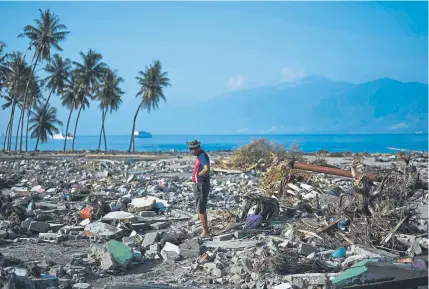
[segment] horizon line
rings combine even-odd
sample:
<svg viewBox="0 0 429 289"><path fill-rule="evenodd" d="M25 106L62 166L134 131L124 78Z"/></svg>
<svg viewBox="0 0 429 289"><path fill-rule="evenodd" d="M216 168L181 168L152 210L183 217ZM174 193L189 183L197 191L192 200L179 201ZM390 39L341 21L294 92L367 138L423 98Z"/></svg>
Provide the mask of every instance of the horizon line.
<svg viewBox="0 0 429 289"><path fill-rule="evenodd" d="M333 135L356 136L360 135L361 136L366 136L389 135L428 135L429 132L419 133L412 133L281 133L277 134L269 133L245 133L247 134L239 133L235 133L213 134L201 134L197 133L195 134L191 133L169 134L152 134L152 136L212 136L328 136ZM130 134L110 134L112 135L107 134L106 137L111 137L118 136L125 137L130 137ZM99 137L99 134L85 134L75 137L95 137L93 136ZM4 137L6 135L0 135L0 137ZM16 137L16 135L12 135L12 137Z"/></svg>

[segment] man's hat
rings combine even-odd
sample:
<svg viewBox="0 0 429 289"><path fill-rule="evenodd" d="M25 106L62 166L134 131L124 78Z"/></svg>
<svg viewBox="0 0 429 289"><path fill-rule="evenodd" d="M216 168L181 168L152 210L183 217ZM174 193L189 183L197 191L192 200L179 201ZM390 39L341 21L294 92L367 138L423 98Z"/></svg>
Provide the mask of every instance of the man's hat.
<svg viewBox="0 0 429 289"><path fill-rule="evenodd" d="M189 149L194 149L200 147L201 142L198 141L194 139L195 140L192 140L188 142L185 143L187 144Z"/></svg>

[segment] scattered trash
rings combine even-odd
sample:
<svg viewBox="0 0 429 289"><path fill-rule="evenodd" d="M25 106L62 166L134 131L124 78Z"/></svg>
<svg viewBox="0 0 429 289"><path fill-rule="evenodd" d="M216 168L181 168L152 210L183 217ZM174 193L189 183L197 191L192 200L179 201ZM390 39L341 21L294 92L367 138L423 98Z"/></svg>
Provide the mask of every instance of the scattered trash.
<svg viewBox="0 0 429 289"><path fill-rule="evenodd" d="M118 161L77 158L62 160L25 160L0 162L0 242L5 249L0 256L0 289L6 284L25 284L24 288L99 288L94 283L108 275L114 280L125 274L141 274L147 281L191 285L197 288L207 287L207 282L221 288L343 288L347 286L364 286L374 282L383 283L387 288L427 286L427 255L428 249L426 204L428 193L426 174L419 171L427 164L427 155L413 153L413 159L385 156L367 157L365 165L360 158L343 158L344 163L329 164L328 155L308 156L300 153L297 147L286 150L263 141L257 141L237 152L232 159L218 159L213 164L212 188L207 202L210 237L199 238L201 227L195 208L193 186L189 179L193 163L178 157L147 161L135 158ZM390 162L380 169L378 162ZM149 270L150 274L141 273L153 266L160 266Z"/></svg>

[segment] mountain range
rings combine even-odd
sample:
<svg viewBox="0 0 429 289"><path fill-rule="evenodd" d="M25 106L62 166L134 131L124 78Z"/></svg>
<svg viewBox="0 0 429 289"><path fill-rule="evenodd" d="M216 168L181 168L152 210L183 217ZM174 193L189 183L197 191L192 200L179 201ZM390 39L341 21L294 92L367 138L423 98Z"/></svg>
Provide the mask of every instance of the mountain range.
<svg viewBox="0 0 429 289"><path fill-rule="evenodd" d="M289 134L312 133L333 134L412 133L419 132L428 133L428 84L413 82L406 83L391 79L385 78L358 84L334 81L320 77L307 77L295 83L284 83L277 85L259 87L245 90L229 92L220 96L175 109L171 111L175 116L175 127L192 129L195 133L209 134L262 133Z"/></svg>

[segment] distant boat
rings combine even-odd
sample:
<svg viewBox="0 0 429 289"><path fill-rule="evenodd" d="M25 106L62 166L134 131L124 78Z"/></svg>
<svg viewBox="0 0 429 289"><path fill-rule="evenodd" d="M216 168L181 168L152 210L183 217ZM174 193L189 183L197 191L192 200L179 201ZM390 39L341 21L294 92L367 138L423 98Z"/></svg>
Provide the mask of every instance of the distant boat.
<svg viewBox="0 0 429 289"><path fill-rule="evenodd" d="M416 132L414 133L416 134L423 134L423 131L418 131Z"/></svg>
<svg viewBox="0 0 429 289"><path fill-rule="evenodd" d="M57 133L59 134L55 134L51 136L51 139L56 140L65 140L66 138L68 139L72 139L74 138L70 135L67 136L67 137L62 134L63 133Z"/></svg>
<svg viewBox="0 0 429 289"><path fill-rule="evenodd" d="M141 131L134 131L134 137L137 138L152 138L152 136L149 132Z"/></svg>

